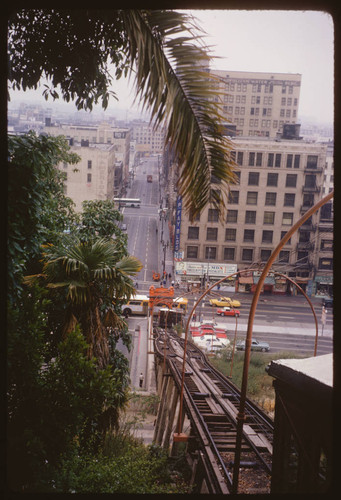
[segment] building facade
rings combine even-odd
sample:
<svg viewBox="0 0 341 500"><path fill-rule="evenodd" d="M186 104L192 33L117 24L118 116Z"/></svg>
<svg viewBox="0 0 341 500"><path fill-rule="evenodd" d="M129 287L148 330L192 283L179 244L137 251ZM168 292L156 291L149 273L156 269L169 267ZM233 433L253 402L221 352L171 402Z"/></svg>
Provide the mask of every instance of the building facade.
<svg viewBox="0 0 341 500"><path fill-rule="evenodd" d="M136 142L135 148L136 152L143 156L153 154L160 154L163 152L165 135L165 131L163 127L159 127L156 129L150 124L146 122L140 121L132 121L132 130L131 139Z"/></svg>
<svg viewBox="0 0 341 500"><path fill-rule="evenodd" d="M231 186L225 223L219 222L217 210L207 207L193 223L182 211L180 200L174 210L175 236L174 240L175 260L175 272L179 279L198 281L208 278L212 281L223 277L228 265L229 271L262 268L274 249L293 224L312 206L322 197L322 188L326 163L326 145L308 142L297 139L285 140L276 140L248 137L237 137L233 140L235 148L233 154L238 165L239 183ZM329 208L323 208L316 213L293 235L280 252L272 270L285 274L294 279L311 294L316 293L317 287L316 277L330 275L332 266L332 258L329 253L332 233L322 237L327 232L325 227L332 228L332 215ZM261 273L256 271L229 282L240 291L253 291ZM287 281L280 277L268 276L263 291L286 293L291 291Z"/></svg>
<svg viewBox="0 0 341 500"><path fill-rule="evenodd" d="M115 195L124 193L129 181L129 166L130 144L130 128L125 128L113 127L107 123L101 123L103 124L90 126L82 125L68 125L64 124L56 125L51 124L44 127L44 132L50 135L64 135L69 141L71 146L74 144L79 144L84 146L95 145L112 145L114 150L117 163L116 170L121 168L121 171L116 171L115 178Z"/></svg>
<svg viewBox="0 0 341 500"><path fill-rule="evenodd" d="M284 123L293 124L297 123L301 78L301 74L248 72L240 71L210 70L210 73L219 78L218 88L225 93L221 110L227 122L235 126L237 136L254 136L275 138L277 133L282 132Z"/></svg>
<svg viewBox="0 0 341 500"><path fill-rule="evenodd" d="M65 194L73 200L76 206L77 211L82 211L82 202L86 200L103 200L112 199L114 195L115 157L114 146L109 144L93 144L85 146L80 143L74 143L70 149L81 157L81 161L75 165L70 165L66 163L60 163L57 167L66 174L65 187Z"/></svg>

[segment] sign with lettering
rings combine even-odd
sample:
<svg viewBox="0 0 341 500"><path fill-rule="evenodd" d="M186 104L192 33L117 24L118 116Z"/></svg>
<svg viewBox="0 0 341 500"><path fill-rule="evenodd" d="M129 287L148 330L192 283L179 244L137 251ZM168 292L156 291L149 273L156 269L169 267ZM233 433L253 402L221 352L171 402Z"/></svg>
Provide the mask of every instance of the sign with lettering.
<svg viewBox="0 0 341 500"><path fill-rule="evenodd" d="M176 218L175 231L174 252L178 252L180 248L180 238L181 224L182 204L182 197L178 195L177 199L176 210Z"/></svg>
<svg viewBox="0 0 341 500"><path fill-rule="evenodd" d="M192 276L202 276L207 275L221 278L230 274L237 272L237 264L233 264L200 262L186 262L183 261L175 263L176 270L176 274L186 274Z"/></svg>

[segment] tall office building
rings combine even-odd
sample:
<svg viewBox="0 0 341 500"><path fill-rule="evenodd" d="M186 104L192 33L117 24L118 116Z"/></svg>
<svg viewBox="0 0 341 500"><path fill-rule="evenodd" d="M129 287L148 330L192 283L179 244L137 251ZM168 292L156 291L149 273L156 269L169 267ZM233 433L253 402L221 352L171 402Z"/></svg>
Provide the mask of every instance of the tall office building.
<svg viewBox="0 0 341 500"><path fill-rule="evenodd" d="M231 186L226 221L221 222L215 209L207 207L195 221L191 222L188 216L182 212L180 202L174 209L173 215L177 233L175 237L175 271L178 279L200 283L204 279L217 280L228 274L238 270L262 267L282 238L297 220L322 197L322 188L326 163L326 145L304 141L298 137L296 125L286 125L282 138L272 139L249 137L236 137L233 141L235 149L233 154L239 167L239 183ZM312 215L282 248L273 266L274 269L293 278L312 293L317 293L322 283L332 283L332 210L329 206ZM257 272L229 281L230 285L242 291L253 290L259 276ZM265 290L276 293L286 293L288 283L284 278L269 276L265 284ZM283 138L292 135L296 135L293 140Z"/></svg>
<svg viewBox="0 0 341 500"><path fill-rule="evenodd" d="M301 80L301 74L279 73L270 73L218 70L213 70L209 72L219 78L218 88L225 93L222 104L222 111L227 123L231 123L235 130L237 136L253 136L275 138L278 133L282 133L284 124L297 124Z"/></svg>

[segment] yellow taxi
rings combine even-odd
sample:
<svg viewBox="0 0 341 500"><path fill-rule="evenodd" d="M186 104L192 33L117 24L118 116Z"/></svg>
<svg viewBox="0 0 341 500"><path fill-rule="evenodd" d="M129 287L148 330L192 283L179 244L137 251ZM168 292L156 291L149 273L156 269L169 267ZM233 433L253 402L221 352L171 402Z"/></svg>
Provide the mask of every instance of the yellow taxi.
<svg viewBox="0 0 341 500"><path fill-rule="evenodd" d="M211 306L220 307L227 307L229 306L234 308L235 307L239 307L242 305L241 304L238 300L232 299L229 297L221 297L218 299L210 299L209 301Z"/></svg>

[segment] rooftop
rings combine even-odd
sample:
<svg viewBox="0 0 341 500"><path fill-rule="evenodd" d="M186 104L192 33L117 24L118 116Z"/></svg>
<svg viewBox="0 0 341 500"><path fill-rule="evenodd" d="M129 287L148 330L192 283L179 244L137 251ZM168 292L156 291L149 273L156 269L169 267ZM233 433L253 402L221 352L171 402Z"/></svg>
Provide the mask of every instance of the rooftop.
<svg viewBox="0 0 341 500"><path fill-rule="evenodd" d="M328 390L333 388L333 354L327 354L325 355L301 359L282 359L270 362L268 374L287 383L299 386L301 390L323 388Z"/></svg>

